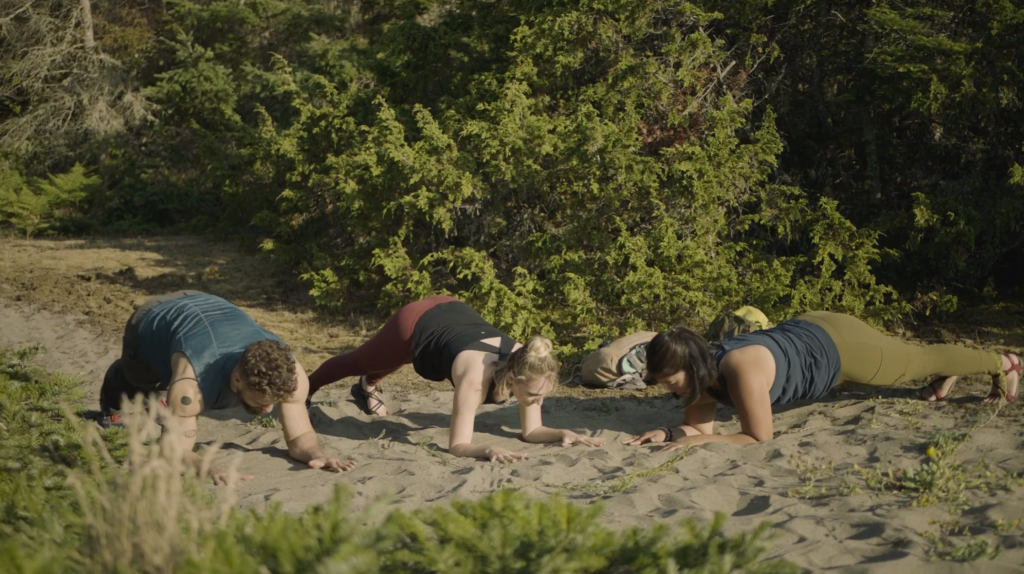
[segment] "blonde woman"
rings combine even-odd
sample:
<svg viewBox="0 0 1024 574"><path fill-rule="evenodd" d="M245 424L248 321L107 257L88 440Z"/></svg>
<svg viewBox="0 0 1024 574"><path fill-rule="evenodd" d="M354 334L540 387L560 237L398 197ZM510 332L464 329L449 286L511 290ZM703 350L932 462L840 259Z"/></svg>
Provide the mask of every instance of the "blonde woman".
<svg viewBox="0 0 1024 574"><path fill-rule="evenodd" d="M329 359L310 375L310 396L324 386L346 377L359 376L359 380L351 389L352 396L365 413L386 417L387 411L380 384L382 379L402 366L411 363L421 377L435 381L450 380L454 387L454 399L450 430L449 452L456 456L487 459L493 462L511 462L527 458L527 453L510 451L501 447L472 444L476 410L482 404L504 403L514 396L518 402L523 440L530 443L560 443L564 446L575 444L603 446L604 440L580 435L570 430L547 428L542 425L541 408L544 397L556 387L559 363L552 351L552 341L536 335L524 347L487 322L473 309L457 299L446 296L433 296L400 308L373 338L355 350Z"/></svg>

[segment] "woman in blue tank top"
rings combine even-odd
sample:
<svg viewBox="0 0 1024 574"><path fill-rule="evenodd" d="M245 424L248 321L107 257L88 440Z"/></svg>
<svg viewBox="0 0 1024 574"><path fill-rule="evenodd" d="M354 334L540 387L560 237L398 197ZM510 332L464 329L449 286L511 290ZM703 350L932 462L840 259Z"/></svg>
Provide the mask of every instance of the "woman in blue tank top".
<svg viewBox="0 0 1024 574"><path fill-rule="evenodd" d="M808 312L773 328L737 336L712 346L687 327L678 326L657 335L647 348L648 374L686 400L684 423L676 427L661 427L622 441L630 446L667 441L667 451L710 442L748 444L770 440L773 436L772 405L819 399L827 394L835 384L845 381L886 387L915 379L936 378L921 393L925 400L942 400L958 377L973 374L992 374L993 387L986 401L1015 400L1022 368L1020 358L1014 354L1000 354L953 345L915 346L884 334L852 316L826 312ZM713 434L717 402L736 406L741 424L741 432L729 435Z"/></svg>

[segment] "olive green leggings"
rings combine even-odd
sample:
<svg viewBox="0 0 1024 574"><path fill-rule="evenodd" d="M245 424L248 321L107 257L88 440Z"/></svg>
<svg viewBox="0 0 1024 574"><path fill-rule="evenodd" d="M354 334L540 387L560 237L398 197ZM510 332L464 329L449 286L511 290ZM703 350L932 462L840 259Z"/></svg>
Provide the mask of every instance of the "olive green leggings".
<svg viewBox="0 0 1024 574"><path fill-rule="evenodd" d="M947 344L922 346L910 344L882 333L858 319L849 315L818 311L802 314L795 318L813 323L823 328L833 340L839 352L841 363L840 381L883 386L892 385L911 380L940 376L945 377L987 373L995 375L1001 371L1001 357L996 353Z"/></svg>

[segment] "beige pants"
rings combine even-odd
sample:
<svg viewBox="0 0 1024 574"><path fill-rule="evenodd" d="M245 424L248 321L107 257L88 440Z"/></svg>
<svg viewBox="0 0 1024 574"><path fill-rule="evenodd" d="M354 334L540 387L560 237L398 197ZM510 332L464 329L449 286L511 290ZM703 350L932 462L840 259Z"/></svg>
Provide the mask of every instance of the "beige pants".
<svg viewBox="0 0 1024 574"><path fill-rule="evenodd" d="M960 376L975 374L999 374L1001 369L1001 357L996 353L947 344L922 346L910 344L882 333L856 318L848 315L820 311L803 314L795 318L813 323L823 328L833 340L839 352L841 363L840 380L864 384L887 386L911 380L935 377Z"/></svg>

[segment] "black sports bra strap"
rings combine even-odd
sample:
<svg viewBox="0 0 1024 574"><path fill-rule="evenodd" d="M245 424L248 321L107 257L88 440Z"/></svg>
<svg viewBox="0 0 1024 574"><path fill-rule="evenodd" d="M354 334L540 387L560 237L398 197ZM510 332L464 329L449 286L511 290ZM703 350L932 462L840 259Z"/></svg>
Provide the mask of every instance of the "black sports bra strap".
<svg viewBox="0 0 1024 574"><path fill-rule="evenodd" d="M500 346L496 346L482 341L476 341L466 346L463 350L483 351L495 353L499 355L499 360L505 360L511 354L516 342L516 341L506 336L500 336Z"/></svg>
<svg viewBox="0 0 1024 574"><path fill-rule="evenodd" d="M505 360L511 354L514 347L515 347L516 341L511 338L506 336L502 336L499 351L498 349L499 360Z"/></svg>

